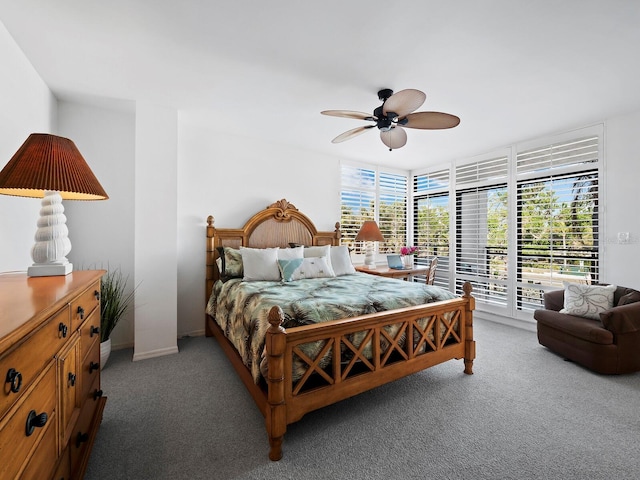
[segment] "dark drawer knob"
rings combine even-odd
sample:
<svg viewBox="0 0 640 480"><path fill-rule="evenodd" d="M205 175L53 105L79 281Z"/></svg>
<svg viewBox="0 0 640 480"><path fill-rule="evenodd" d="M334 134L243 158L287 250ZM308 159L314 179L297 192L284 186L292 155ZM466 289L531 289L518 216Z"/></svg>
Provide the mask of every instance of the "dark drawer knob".
<svg viewBox="0 0 640 480"><path fill-rule="evenodd" d="M47 424L48 417L46 411L38 415L35 410L31 410L28 415L26 422L26 426L25 430L26 436L30 436L33 432L36 427L39 428L43 427Z"/></svg>
<svg viewBox="0 0 640 480"><path fill-rule="evenodd" d="M97 301L101 301L100 300L101 295L99 290L94 290L94 295Z"/></svg>
<svg viewBox="0 0 640 480"><path fill-rule="evenodd" d="M95 362L90 362L89 367L89 371L90 375L94 370L99 370L100 366L100 364Z"/></svg>
<svg viewBox="0 0 640 480"><path fill-rule="evenodd" d="M90 333L90 337L92 337L100 333L100 328L96 326L91 326Z"/></svg>
<svg viewBox="0 0 640 480"><path fill-rule="evenodd" d="M81 445L83 443L88 441L89 437L88 433L83 433L79 432L76 438L76 446L78 449Z"/></svg>
<svg viewBox="0 0 640 480"><path fill-rule="evenodd" d="M77 313L80 319L83 320L84 318L85 311L83 307L82 306L78 306L77 311Z"/></svg>
<svg viewBox="0 0 640 480"><path fill-rule="evenodd" d="M99 389L96 389L93 394L93 397L94 401L97 400L103 396L103 390Z"/></svg>
<svg viewBox="0 0 640 480"><path fill-rule="evenodd" d="M76 375L73 373L69 372L68 377L68 382L71 387L74 387L76 382Z"/></svg>
<svg viewBox="0 0 640 480"><path fill-rule="evenodd" d="M11 392L18 393L22 385L22 374L18 371L13 368L10 368L7 373L5 383L9 383Z"/></svg>
<svg viewBox="0 0 640 480"><path fill-rule="evenodd" d="M68 332L68 328L67 325L62 322L60 322L59 325L59 331L61 334L62 338L66 338Z"/></svg>

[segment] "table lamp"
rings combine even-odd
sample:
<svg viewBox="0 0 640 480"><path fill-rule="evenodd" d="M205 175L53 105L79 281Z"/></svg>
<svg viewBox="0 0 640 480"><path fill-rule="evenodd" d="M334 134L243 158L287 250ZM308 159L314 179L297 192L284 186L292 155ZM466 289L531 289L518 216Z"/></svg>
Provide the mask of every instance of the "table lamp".
<svg viewBox="0 0 640 480"><path fill-rule="evenodd" d="M363 224L354 241L365 241L365 266L371 269L375 268L375 262L373 250L373 242L378 241L384 241L384 237L382 235L376 222L372 220L366 220Z"/></svg>
<svg viewBox="0 0 640 480"><path fill-rule="evenodd" d="M0 194L27 197L42 198L40 214L37 224L35 243L30 252L34 263L27 270L28 276L49 276L66 275L72 271L72 265L66 257L71 250L62 200L99 200L108 199L107 195L73 142L66 138L48 134L32 133L0 172Z"/></svg>

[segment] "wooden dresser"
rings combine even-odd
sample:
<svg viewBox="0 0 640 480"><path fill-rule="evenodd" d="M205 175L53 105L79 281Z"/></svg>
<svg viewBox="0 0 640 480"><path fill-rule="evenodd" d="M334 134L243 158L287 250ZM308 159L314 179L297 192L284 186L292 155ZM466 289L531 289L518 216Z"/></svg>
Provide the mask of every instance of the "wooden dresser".
<svg viewBox="0 0 640 480"><path fill-rule="evenodd" d="M92 446L101 421L106 400L100 388L100 280L105 271L77 271L65 276L43 277L28 277L24 274L0 274L0 379L3 383L0 399L0 479L35 479L42 480L79 479L84 476Z"/></svg>

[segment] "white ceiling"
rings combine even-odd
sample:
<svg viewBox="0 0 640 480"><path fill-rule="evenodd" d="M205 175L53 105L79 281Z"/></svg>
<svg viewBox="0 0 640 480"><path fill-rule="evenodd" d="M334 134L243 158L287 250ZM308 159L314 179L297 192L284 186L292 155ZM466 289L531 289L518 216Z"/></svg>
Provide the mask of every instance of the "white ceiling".
<svg viewBox="0 0 640 480"><path fill-rule="evenodd" d="M262 138L270 141L362 161L409 169L490 151L504 145L595 123L614 115L640 109L640 0L403 0L399 2L370 0L325 0L312 2L296 0L212 0L0 0L0 19L58 98L106 105L134 99L173 107L226 133ZM407 146L389 153L374 129L342 144L329 143L336 135L367 122L319 115L322 109L343 109L370 112L378 105L377 90L387 87L396 90L415 87L428 95L422 109L458 114L462 123L452 130L432 131L409 129Z"/></svg>

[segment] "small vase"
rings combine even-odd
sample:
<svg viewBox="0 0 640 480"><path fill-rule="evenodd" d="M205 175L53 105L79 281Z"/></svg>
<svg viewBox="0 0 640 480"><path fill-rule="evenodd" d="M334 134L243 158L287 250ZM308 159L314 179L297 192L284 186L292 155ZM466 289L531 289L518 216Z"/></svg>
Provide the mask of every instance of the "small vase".
<svg viewBox="0 0 640 480"><path fill-rule="evenodd" d="M111 352L111 340L110 338L105 341L100 343L100 369L102 370L106 364Z"/></svg>
<svg viewBox="0 0 640 480"><path fill-rule="evenodd" d="M413 255L404 255L403 257L402 255L402 260L404 268L410 269L408 268L413 268Z"/></svg>

